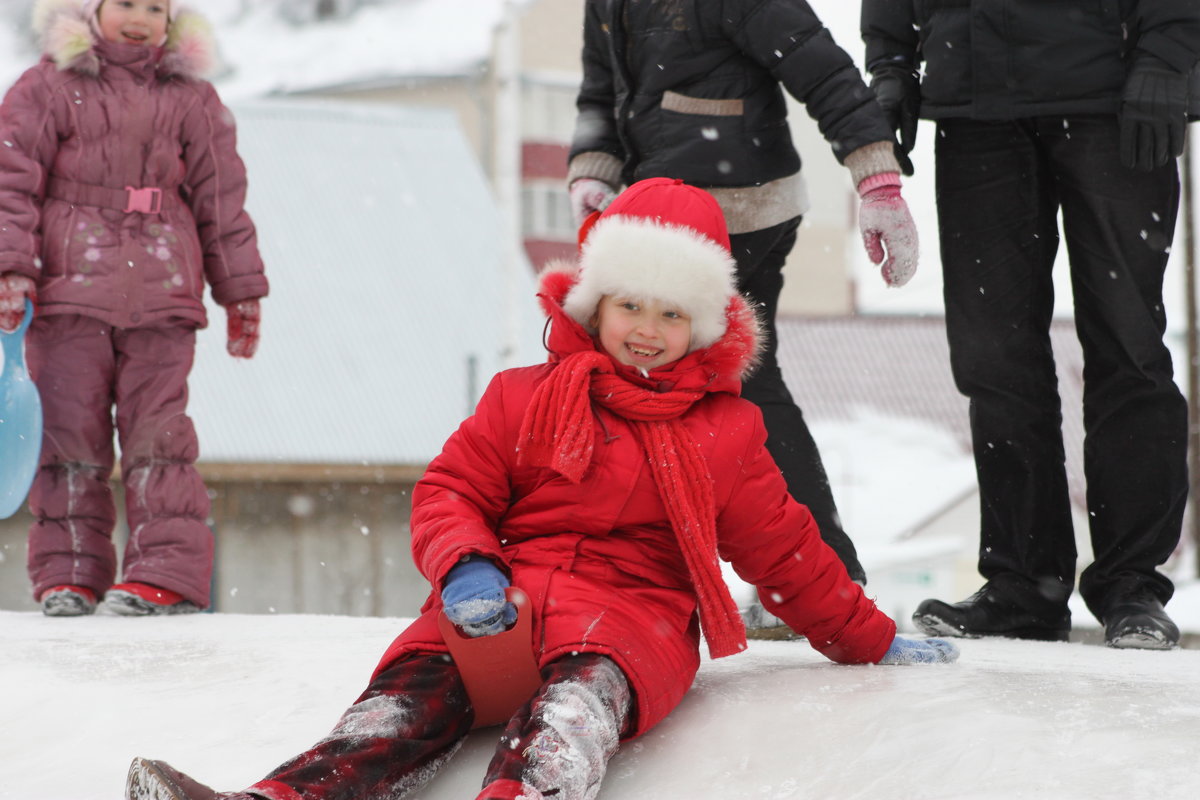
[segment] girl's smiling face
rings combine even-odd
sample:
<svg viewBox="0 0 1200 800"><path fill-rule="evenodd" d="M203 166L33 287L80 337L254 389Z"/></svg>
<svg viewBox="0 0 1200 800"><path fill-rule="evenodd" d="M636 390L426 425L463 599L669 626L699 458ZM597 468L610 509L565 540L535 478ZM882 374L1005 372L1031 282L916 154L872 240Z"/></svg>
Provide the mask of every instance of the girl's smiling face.
<svg viewBox="0 0 1200 800"><path fill-rule="evenodd" d="M116 43L158 46L165 40L169 21L167 0L104 0L98 11L97 21L100 32L105 40Z"/></svg>
<svg viewBox="0 0 1200 800"><path fill-rule="evenodd" d="M626 297L605 295L600 301L594 321L602 348L621 363L647 372L667 365L687 355L691 337L691 318L678 307L655 300L634 300Z"/></svg>

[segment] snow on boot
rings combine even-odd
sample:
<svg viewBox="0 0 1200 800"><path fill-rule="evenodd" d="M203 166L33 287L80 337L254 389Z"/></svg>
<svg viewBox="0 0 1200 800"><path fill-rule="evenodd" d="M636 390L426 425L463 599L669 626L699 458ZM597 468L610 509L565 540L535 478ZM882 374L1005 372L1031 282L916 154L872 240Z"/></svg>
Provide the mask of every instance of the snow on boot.
<svg viewBox="0 0 1200 800"><path fill-rule="evenodd" d="M255 795L242 792L229 793L216 791L200 783L163 761L135 757L130 765L125 790L125 800L261 800Z"/></svg>
<svg viewBox="0 0 1200 800"><path fill-rule="evenodd" d="M994 582L989 582L966 600L951 604L937 599L928 599L921 602L912 615L912 621L918 630L931 637L960 637L973 638L989 636L1046 641L1067 641L1071 627L1069 610L1064 602L1052 602L1031 592L1001 586Z"/></svg>
<svg viewBox="0 0 1200 800"><path fill-rule="evenodd" d="M47 616L82 616L92 614L95 610L97 602L95 593L85 587L74 585L60 585L52 587L42 594L40 601L42 605L43 613Z"/></svg>
<svg viewBox="0 0 1200 800"><path fill-rule="evenodd" d="M231 796L226 794L220 794L175 769L165 762L135 757L131 763L127 777L125 792L125 800L214 800Z"/></svg>
<svg viewBox="0 0 1200 800"><path fill-rule="evenodd" d="M1109 647L1124 649L1141 649L1164 650L1173 649L1178 645L1180 634L1178 627L1167 614L1160 601L1146 591L1117 603L1104 615L1105 641Z"/></svg>
<svg viewBox="0 0 1200 800"><path fill-rule="evenodd" d="M796 633L781 620L766 610L758 601L754 604L739 611L748 639L765 640L795 640L805 638Z"/></svg>
<svg viewBox="0 0 1200 800"><path fill-rule="evenodd" d="M127 582L113 586L105 595L104 601L106 606L115 613L125 616L165 615L198 612L200 608L177 593L147 584L136 582Z"/></svg>
<svg viewBox="0 0 1200 800"><path fill-rule="evenodd" d="M545 800L545 796L537 789L519 781L508 779L500 779L492 782L486 786L476 798L476 800Z"/></svg>

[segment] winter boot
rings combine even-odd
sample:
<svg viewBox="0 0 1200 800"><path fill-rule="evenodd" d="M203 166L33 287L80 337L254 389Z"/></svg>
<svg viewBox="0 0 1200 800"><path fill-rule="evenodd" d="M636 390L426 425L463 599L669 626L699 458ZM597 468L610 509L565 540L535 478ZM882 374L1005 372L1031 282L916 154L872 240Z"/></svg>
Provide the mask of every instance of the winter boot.
<svg viewBox="0 0 1200 800"><path fill-rule="evenodd" d="M966 600L952 604L934 599L928 599L919 604L912 617L914 625L926 635L973 638L991 636L1048 641L1067 641L1070 630L1070 612L1065 603L1051 603L1041 598L1019 597L1019 592L1002 590L989 581L978 591Z"/></svg>
<svg viewBox="0 0 1200 800"><path fill-rule="evenodd" d="M509 779L500 779L490 783L477 795L476 800L545 800L545 796L537 789L523 782Z"/></svg>
<svg viewBox="0 0 1200 800"><path fill-rule="evenodd" d="M748 639L765 640L796 640L805 638L796 633L781 620L766 610L757 600L753 605L739 611Z"/></svg>
<svg viewBox="0 0 1200 800"><path fill-rule="evenodd" d="M260 800L254 795L243 793L231 793L217 792L175 769L165 762L134 757L127 776L125 791L125 800Z"/></svg>
<svg viewBox="0 0 1200 800"><path fill-rule="evenodd" d="M132 616L166 615L199 612L199 607L185 599L177 593L147 584L136 582L127 582L113 586L105 595L104 602L108 608L119 615Z"/></svg>
<svg viewBox="0 0 1200 800"><path fill-rule="evenodd" d="M1116 648L1164 650L1173 649L1178 645L1181 632L1165 611L1161 602L1148 591L1143 591L1122 599L1112 605L1102 620L1105 627L1105 641L1108 646Z"/></svg>
<svg viewBox="0 0 1200 800"><path fill-rule="evenodd" d="M61 585L52 587L44 592L40 599L45 616L82 616L92 614L95 610L97 603L96 594L88 588L76 585Z"/></svg>

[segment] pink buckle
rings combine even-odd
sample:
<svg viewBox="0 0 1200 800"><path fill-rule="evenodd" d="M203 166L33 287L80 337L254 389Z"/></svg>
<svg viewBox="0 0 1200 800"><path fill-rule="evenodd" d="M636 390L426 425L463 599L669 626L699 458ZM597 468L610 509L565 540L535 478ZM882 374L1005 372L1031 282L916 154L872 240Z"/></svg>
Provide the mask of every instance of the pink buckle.
<svg viewBox="0 0 1200 800"><path fill-rule="evenodd" d="M162 204L162 190L156 187L136 188L127 185L125 189L128 194L127 207L123 210L127 213L137 212L151 214L157 214L161 212Z"/></svg>

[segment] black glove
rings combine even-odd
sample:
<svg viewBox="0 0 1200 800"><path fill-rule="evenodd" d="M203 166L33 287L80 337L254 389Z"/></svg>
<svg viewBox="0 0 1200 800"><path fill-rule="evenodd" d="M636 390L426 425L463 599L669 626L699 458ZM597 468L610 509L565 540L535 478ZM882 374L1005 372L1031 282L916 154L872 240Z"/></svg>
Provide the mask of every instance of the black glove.
<svg viewBox="0 0 1200 800"><path fill-rule="evenodd" d="M1134 62L1125 81L1119 118L1121 162L1125 167L1147 171L1164 165L1183 152L1186 123L1188 92L1188 76L1175 70L1156 57L1144 53Z"/></svg>
<svg viewBox="0 0 1200 800"><path fill-rule="evenodd" d="M896 156L905 175L913 175L913 166L907 154L912 151L915 144L919 116L920 100L919 77L912 67L900 61L885 61L872 69L872 79L870 85L890 127L899 135Z"/></svg>

